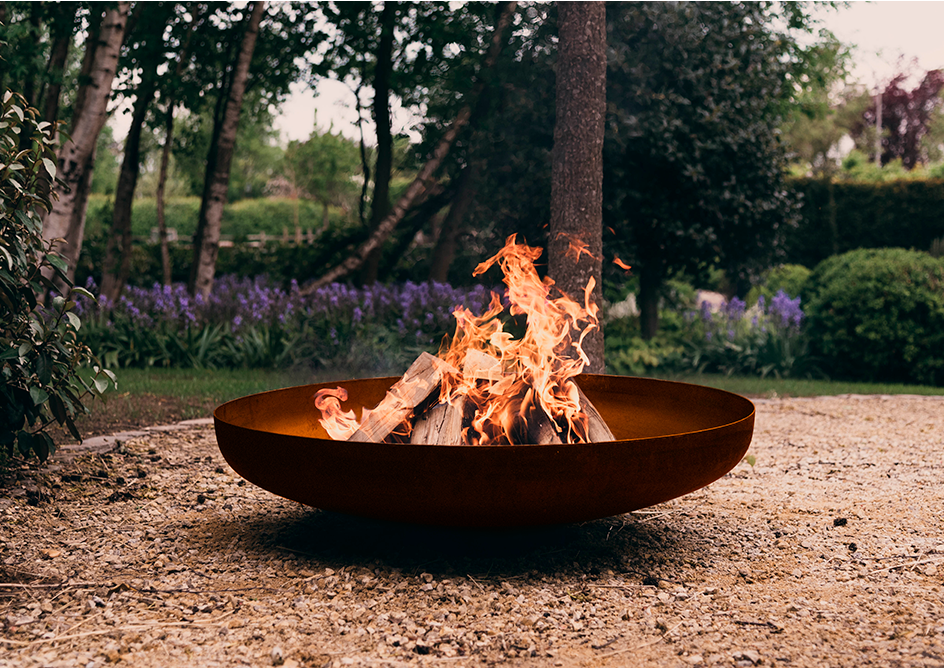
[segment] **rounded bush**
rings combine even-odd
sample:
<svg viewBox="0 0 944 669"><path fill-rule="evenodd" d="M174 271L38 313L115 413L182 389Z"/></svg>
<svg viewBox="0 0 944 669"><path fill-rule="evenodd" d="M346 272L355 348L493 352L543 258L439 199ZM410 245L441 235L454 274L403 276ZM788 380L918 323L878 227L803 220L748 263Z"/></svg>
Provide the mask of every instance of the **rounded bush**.
<svg viewBox="0 0 944 669"><path fill-rule="evenodd" d="M836 376L872 380L944 385L944 262L925 253L894 248L884 249L860 249L826 259L815 268L805 287L811 353L816 356L821 369Z"/></svg>

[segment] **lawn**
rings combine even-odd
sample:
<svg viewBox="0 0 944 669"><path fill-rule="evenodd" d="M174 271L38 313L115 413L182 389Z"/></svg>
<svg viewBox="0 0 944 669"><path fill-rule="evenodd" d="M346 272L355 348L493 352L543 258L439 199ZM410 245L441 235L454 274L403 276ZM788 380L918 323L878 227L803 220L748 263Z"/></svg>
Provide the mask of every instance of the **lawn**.
<svg viewBox="0 0 944 669"><path fill-rule="evenodd" d="M315 374L297 370L287 371L235 369L218 370L164 369L123 369L118 372L118 389L107 392L105 403L92 403L92 415L78 420L79 431L85 436L110 433L131 428L176 422L182 420L210 416L217 406L231 399L268 390L344 378L330 373ZM754 398L799 397L850 394L895 394L944 395L944 388L825 380L760 378L702 374L664 377L673 380L714 387ZM72 438L60 433L56 441L66 443Z"/></svg>

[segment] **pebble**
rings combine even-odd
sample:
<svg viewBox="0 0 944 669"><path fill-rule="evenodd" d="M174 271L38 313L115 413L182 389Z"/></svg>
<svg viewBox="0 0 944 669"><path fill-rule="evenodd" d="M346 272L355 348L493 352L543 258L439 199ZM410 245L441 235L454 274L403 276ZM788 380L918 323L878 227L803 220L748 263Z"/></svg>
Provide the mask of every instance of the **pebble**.
<svg viewBox="0 0 944 669"><path fill-rule="evenodd" d="M57 471L32 471L37 489L54 490L42 477L71 477L53 501L34 506L11 494L0 505L0 571L0 637L30 644L69 629L94 633L59 644L6 647L5 665L119 663L134 666L268 664L286 666L638 666L872 665L916 665L944 655L944 630L935 621L940 617L942 536L934 520L944 501L938 475L944 463L938 434L944 433L943 403L924 399L835 398L811 400L777 399L759 405L751 451L765 467L739 469L705 489L646 511L569 527L513 533L444 533L354 519L301 507L249 485L224 465L209 429L201 426L128 438L121 451L72 455ZM105 503L114 489L93 476L104 469L136 489L134 498ZM17 573L25 582L65 584L33 592L1 586Z"/></svg>

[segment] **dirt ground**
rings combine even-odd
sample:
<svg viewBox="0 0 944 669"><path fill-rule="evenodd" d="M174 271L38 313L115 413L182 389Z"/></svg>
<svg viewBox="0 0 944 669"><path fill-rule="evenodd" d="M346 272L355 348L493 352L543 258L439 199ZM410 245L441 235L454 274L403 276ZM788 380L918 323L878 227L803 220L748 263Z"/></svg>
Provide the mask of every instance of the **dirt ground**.
<svg viewBox="0 0 944 669"><path fill-rule="evenodd" d="M286 501L241 480L220 457L211 426L194 425L148 432L90 449L65 449L45 468L18 471L0 494L0 666L944 666L944 400L932 398L872 396L758 401L752 466L745 462L707 488L655 508L578 525L512 532L477 532L424 529L329 514Z"/></svg>

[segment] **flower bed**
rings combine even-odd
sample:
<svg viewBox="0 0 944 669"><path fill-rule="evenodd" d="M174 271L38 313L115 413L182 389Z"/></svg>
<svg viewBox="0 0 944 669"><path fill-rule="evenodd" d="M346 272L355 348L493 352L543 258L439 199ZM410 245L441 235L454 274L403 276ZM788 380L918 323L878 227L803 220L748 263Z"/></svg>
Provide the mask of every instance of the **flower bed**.
<svg viewBox="0 0 944 669"><path fill-rule="evenodd" d="M305 364L320 368L377 373L397 370L423 350L435 351L443 337L454 329L453 308L461 304L480 314L486 309L491 293L486 287L458 288L433 282L357 288L335 283L304 296L294 281L287 291L263 277L244 279L228 276L217 280L209 299L190 296L182 284L147 288L129 287L114 304L99 296L98 304L85 298L76 307L83 321L82 337L96 353L114 367L141 366L218 367L280 367ZM87 288L97 293L91 280Z"/></svg>

